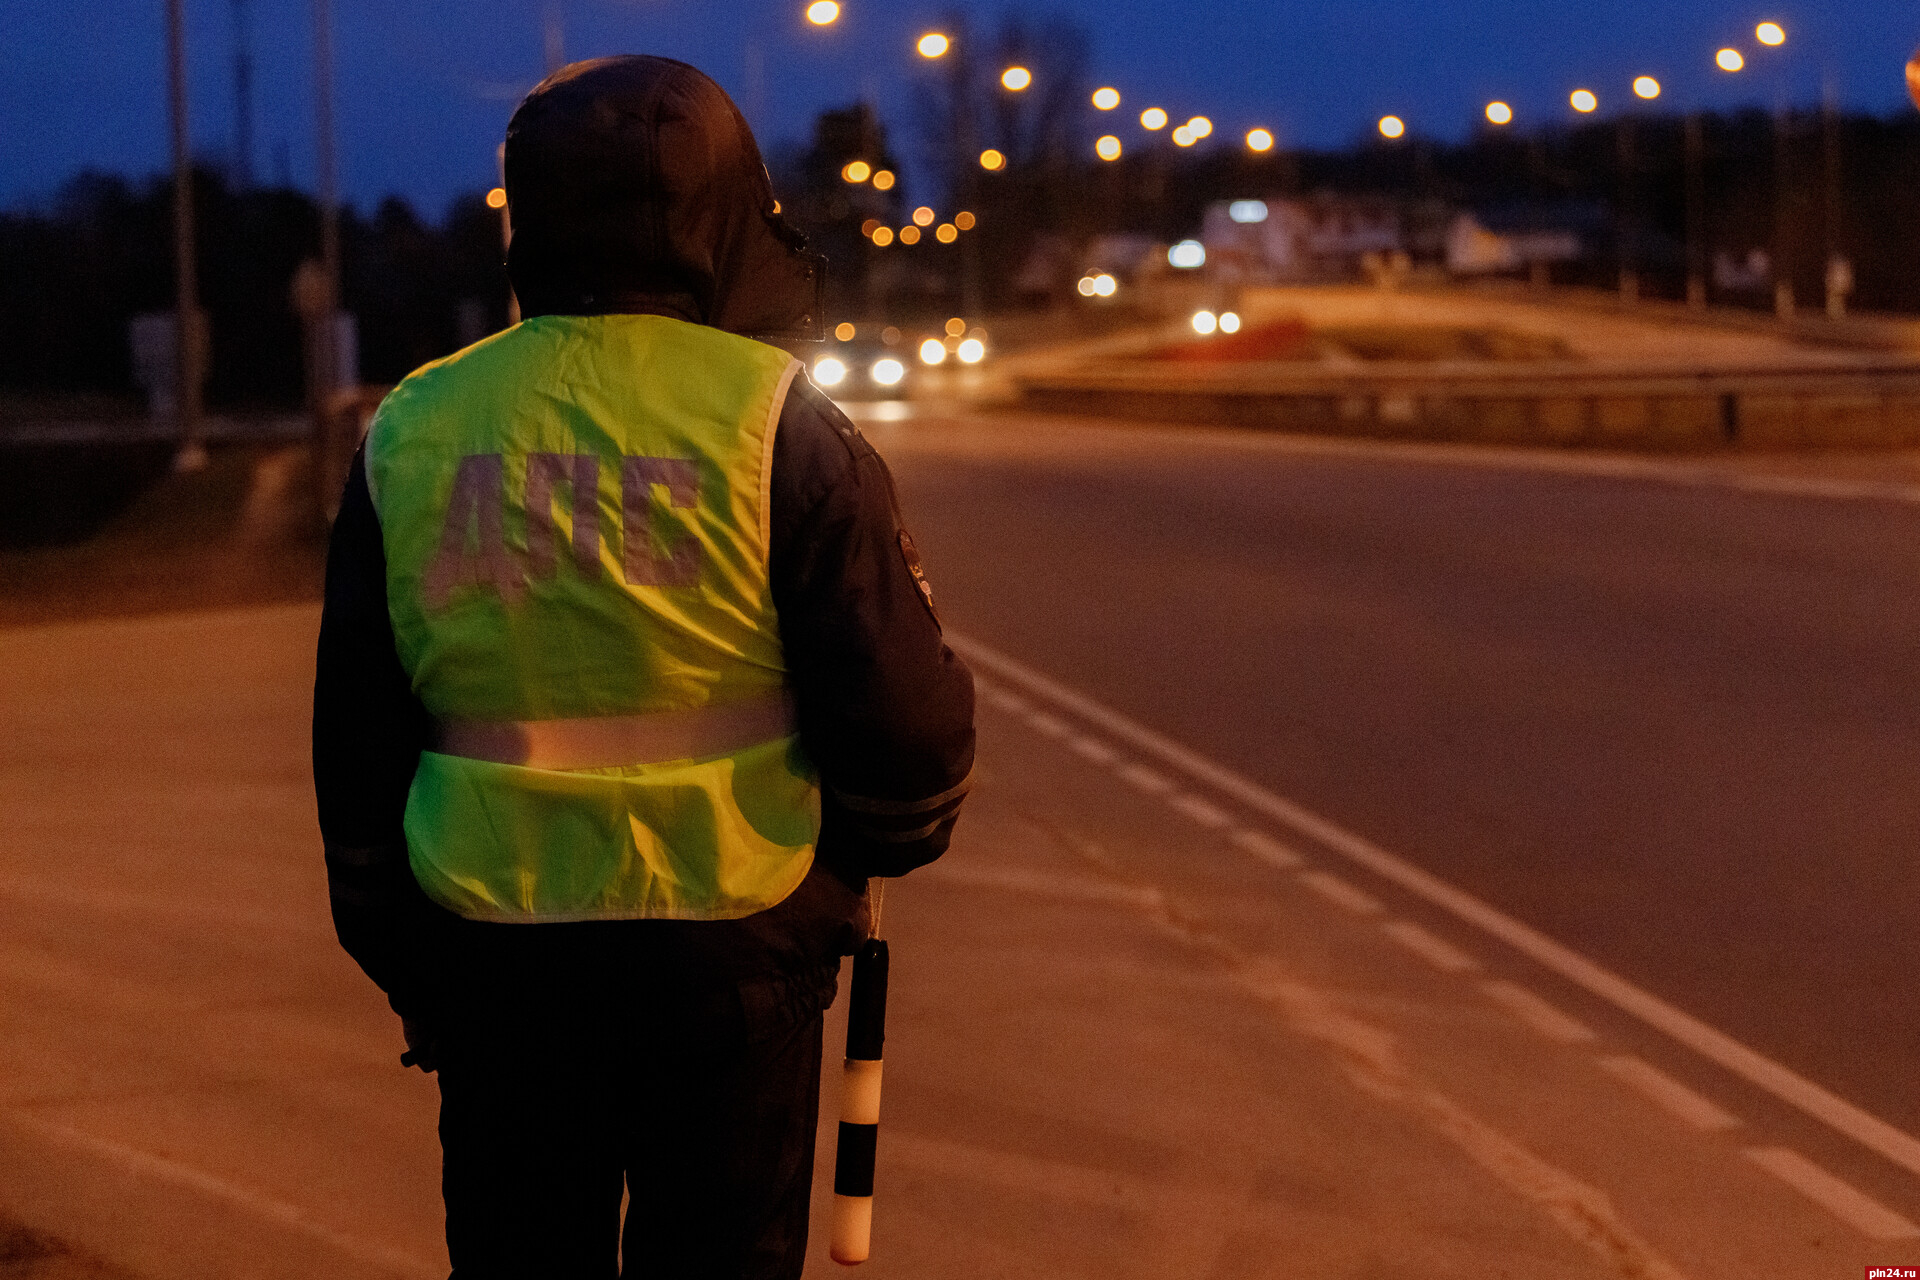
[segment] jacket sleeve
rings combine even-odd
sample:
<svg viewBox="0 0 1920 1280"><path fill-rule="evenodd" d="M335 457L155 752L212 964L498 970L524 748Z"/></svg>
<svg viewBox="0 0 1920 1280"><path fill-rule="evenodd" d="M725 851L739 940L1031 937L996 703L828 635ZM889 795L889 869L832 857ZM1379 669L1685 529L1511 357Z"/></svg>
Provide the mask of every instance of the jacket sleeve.
<svg viewBox="0 0 1920 1280"><path fill-rule="evenodd" d="M960 659L944 644L930 586L899 512L892 480L883 460L830 400L800 377L795 382L777 428L773 457L770 565L773 594L799 717L801 741L821 774L824 810L818 854L828 867L850 878L901 875L940 856L947 848L961 801L971 784L974 749L972 677Z"/></svg>
<svg viewBox="0 0 1920 1280"><path fill-rule="evenodd" d="M312 737L313 771L333 917L339 941L404 1016L418 1016L427 1006L423 964L426 925L437 910L419 888L409 868L403 822L406 799L427 734L427 718L399 661L387 607L384 548L367 484L363 456L355 457L329 546L316 670Z"/></svg>

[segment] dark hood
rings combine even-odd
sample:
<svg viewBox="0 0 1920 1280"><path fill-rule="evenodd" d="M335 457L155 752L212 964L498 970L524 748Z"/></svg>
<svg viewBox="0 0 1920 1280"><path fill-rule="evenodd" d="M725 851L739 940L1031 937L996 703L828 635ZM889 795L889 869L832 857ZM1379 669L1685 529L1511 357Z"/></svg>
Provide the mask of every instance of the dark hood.
<svg viewBox="0 0 1920 1280"><path fill-rule="evenodd" d="M824 259L804 251L805 237L781 218L762 159L747 123L721 87L684 62L649 56L621 56L574 63L554 73L533 90L513 114L505 142L505 181L513 229L507 268L524 314L662 313L754 338L818 340L823 337Z"/></svg>

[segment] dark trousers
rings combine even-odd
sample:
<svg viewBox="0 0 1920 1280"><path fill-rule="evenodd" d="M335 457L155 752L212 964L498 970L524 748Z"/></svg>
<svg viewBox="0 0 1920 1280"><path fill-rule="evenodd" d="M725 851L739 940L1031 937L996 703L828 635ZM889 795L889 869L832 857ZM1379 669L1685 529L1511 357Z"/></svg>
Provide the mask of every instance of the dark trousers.
<svg viewBox="0 0 1920 1280"><path fill-rule="evenodd" d="M639 1008L527 1008L510 1022L474 1017L445 1030L440 1058L443 1183L453 1280L790 1280L801 1275L806 1245L822 1051L821 1002L781 990L728 988L723 994ZM622 1189L629 1203L622 1230Z"/></svg>

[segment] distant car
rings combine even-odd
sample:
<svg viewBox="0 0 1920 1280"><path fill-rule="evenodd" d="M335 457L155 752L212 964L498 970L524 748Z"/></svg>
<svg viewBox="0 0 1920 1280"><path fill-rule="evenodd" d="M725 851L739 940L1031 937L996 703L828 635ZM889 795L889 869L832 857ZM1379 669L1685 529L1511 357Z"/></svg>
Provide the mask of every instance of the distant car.
<svg viewBox="0 0 1920 1280"><path fill-rule="evenodd" d="M890 399L904 397L913 377L914 358L904 346L890 346L880 341L856 340L830 343L808 362L809 373L814 383L836 399Z"/></svg>

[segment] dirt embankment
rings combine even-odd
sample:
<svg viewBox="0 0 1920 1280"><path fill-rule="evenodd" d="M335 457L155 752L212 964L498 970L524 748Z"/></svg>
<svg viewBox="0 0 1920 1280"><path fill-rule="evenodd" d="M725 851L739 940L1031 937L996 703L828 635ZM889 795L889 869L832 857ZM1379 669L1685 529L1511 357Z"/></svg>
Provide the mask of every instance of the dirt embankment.
<svg viewBox="0 0 1920 1280"><path fill-rule="evenodd" d="M325 532L316 511L305 446L237 444L214 446L209 467L195 474L167 474L84 542L0 551L0 628L58 621L319 599L324 577Z"/></svg>

